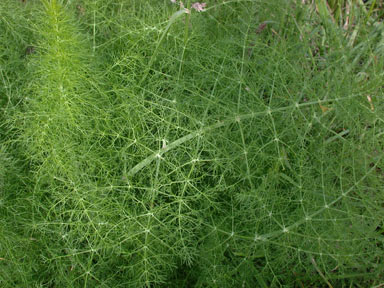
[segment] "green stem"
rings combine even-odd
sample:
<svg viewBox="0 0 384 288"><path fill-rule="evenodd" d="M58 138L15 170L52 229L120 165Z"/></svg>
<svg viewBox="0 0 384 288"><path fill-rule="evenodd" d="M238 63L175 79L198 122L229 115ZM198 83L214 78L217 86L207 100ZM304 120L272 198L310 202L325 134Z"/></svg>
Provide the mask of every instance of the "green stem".
<svg viewBox="0 0 384 288"><path fill-rule="evenodd" d="M187 42L188 41L189 31L190 15L191 17L190 13L186 13L185 24L184 42L185 47ZM190 0L188 0L185 8L190 9Z"/></svg>
<svg viewBox="0 0 384 288"><path fill-rule="evenodd" d="M151 57L148 65L145 71L144 72L143 76L139 83L139 86L145 81L152 66L156 58L159 47L169 30L171 26L179 17L185 13L185 11L181 10L179 10L173 14L167 25L165 29L161 35L159 41L158 41L155 49Z"/></svg>

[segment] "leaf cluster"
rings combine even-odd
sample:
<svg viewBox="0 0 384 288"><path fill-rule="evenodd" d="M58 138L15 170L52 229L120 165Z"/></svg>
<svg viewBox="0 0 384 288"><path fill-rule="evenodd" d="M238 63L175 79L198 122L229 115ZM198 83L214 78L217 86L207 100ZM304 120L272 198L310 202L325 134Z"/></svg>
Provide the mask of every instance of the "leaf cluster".
<svg viewBox="0 0 384 288"><path fill-rule="evenodd" d="M378 27L358 33L359 44L353 45L338 27L322 20L307 7L293 1L209 1L205 12L186 13L168 1L117 0L73 1L66 0L18 1L5 0L0 15L0 59L0 108L3 112L0 121L0 283L2 287L290 287L302 286L333 287L379 285L384 272L383 254L383 135L383 56Z"/></svg>

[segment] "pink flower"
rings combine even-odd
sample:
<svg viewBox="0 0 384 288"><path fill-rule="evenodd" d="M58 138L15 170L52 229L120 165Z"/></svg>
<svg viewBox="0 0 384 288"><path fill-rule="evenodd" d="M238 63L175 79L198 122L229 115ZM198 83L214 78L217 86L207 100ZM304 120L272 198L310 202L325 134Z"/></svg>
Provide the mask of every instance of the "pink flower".
<svg viewBox="0 0 384 288"><path fill-rule="evenodd" d="M192 4L191 8L192 8L199 12L204 11L205 6L206 8L206 3L205 3L196 2Z"/></svg>

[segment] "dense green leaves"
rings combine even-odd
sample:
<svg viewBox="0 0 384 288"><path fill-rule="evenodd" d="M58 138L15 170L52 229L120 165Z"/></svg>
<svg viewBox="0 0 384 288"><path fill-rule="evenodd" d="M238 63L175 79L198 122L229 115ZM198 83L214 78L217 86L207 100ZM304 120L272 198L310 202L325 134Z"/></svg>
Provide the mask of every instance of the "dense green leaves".
<svg viewBox="0 0 384 288"><path fill-rule="evenodd" d="M58 1L7 1L0 11L1 67L0 103L2 112L0 127L0 284L5 287L266 287L378 285L384 271L383 254L383 137L382 56L378 25L361 30L352 45L339 28L311 13L311 8L292 1L208 1L205 12L187 11L168 1Z"/></svg>

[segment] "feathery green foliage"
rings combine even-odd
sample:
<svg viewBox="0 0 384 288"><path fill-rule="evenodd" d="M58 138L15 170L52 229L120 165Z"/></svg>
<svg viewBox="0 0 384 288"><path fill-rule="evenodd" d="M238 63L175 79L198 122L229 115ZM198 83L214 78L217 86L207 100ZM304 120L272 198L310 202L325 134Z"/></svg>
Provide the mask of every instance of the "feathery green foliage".
<svg viewBox="0 0 384 288"><path fill-rule="evenodd" d="M2 287L323 287L378 286L384 274L383 202L384 167L383 74L383 25L377 22L357 31L352 43L342 30L313 12L310 7L291 1L236 0L232 1L208 1L204 12L186 11L168 1L118 0L67 0L17 1L5 0L0 12L0 70L1 74L0 99L2 114L0 120L0 283Z"/></svg>

